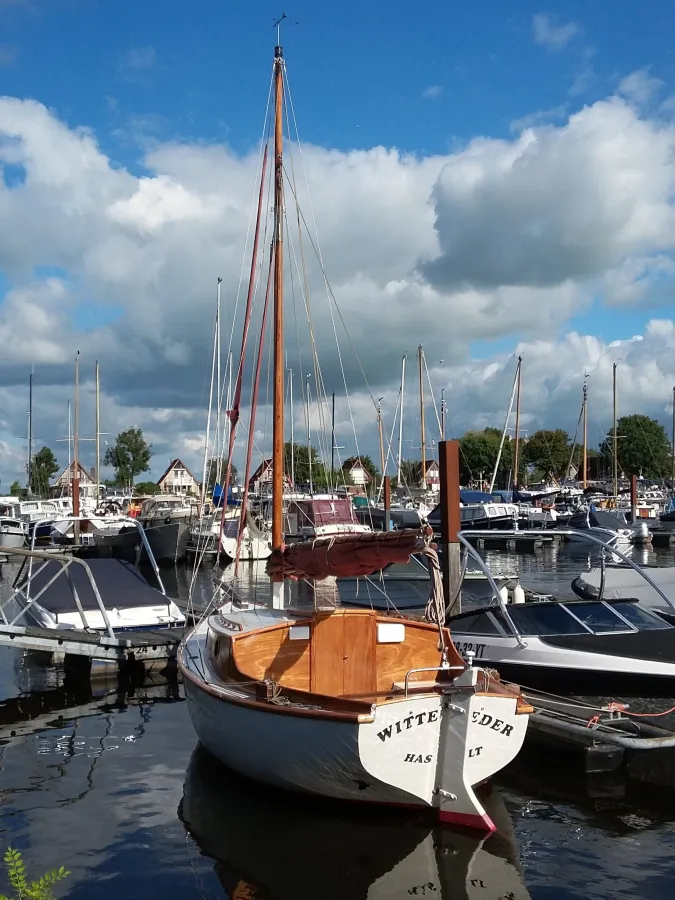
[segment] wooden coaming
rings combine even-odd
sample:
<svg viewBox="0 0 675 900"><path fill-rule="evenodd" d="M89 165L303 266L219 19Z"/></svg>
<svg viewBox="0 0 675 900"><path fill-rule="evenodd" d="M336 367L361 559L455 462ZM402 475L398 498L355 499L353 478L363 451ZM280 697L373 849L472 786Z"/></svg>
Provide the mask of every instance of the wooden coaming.
<svg viewBox="0 0 675 900"><path fill-rule="evenodd" d="M433 672L441 663L437 629L425 623L402 619L405 629L405 640L400 643L377 643L377 622L391 622L393 617L381 616L370 610L337 609L327 613L317 613L310 619L296 621L295 625L310 627L310 639L290 640L290 629L292 624L288 622L231 637L232 663L228 672L224 671L225 652L219 666L221 674L240 679L273 681L284 688L335 697L354 696L372 696L392 690L394 682L402 681L409 670L423 668L432 671L412 674L410 682L436 680ZM448 660L450 665L464 665L445 631L449 649ZM454 670L441 677L452 678L458 671Z"/></svg>
<svg viewBox="0 0 675 900"><path fill-rule="evenodd" d="M285 686L300 690L310 690L310 642L306 640L291 640L288 622L270 627L231 637L233 662L239 674L245 678L258 681L269 680ZM309 625L309 621L297 624Z"/></svg>

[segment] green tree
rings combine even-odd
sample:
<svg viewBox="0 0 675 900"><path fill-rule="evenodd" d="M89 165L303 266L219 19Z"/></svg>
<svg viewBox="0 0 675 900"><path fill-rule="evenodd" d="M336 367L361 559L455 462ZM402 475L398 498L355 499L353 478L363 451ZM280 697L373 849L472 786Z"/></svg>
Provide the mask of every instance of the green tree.
<svg viewBox="0 0 675 900"><path fill-rule="evenodd" d="M132 427L118 434L113 445L108 447L103 460L104 464L115 468L115 482L120 485L133 485L134 477L150 469L149 462L153 454L152 445L147 443L140 428Z"/></svg>
<svg viewBox="0 0 675 900"><path fill-rule="evenodd" d="M293 471L296 483L308 483L310 479L310 455L309 451L311 448L311 471L313 484L317 486L325 486L327 480L324 466L318 455L317 449L313 446L310 448L306 445L296 443L286 442L284 449L284 466L286 475L290 478Z"/></svg>
<svg viewBox="0 0 675 900"><path fill-rule="evenodd" d="M18 480L15 480L10 487L10 495L20 497L24 489L22 489L20 484Z"/></svg>
<svg viewBox="0 0 675 900"><path fill-rule="evenodd" d="M59 466L53 452L49 447L43 446L38 452L33 455L30 473L30 480L29 487L32 493L37 494L46 494L49 488L50 480L59 470Z"/></svg>
<svg viewBox="0 0 675 900"><path fill-rule="evenodd" d="M468 484L479 479L482 472L484 478L489 478L494 468L499 448L500 435L487 430L481 432L469 431L459 440L460 450L460 479L462 484Z"/></svg>
<svg viewBox="0 0 675 900"><path fill-rule="evenodd" d="M227 468L227 457L219 458L213 457L208 460L207 467L207 493L211 493L219 479L221 484L224 484ZM237 468L232 462L230 476L230 483L235 485L238 474Z"/></svg>
<svg viewBox="0 0 675 900"><path fill-rule="evenodd" d="M408 488L416 488L420 487L422 479L422 464L421 460L401 460L401 482Z"/></svg>
<svg viewBox="0 0 675 900"><path fill-rule="evenodd" d="M137 482L134 486L134 492L139 495L146 495L153 496L160 493L161 489L157 483L152 481L143 481L141 482Z"/></svg>
<svg viewBox="0 0 675 900"><path fill-rule="evenodd" d="M380 474L377 467L369 455L362 455L360 456L351 456L344 460L341 467L342 472L348 475L349 471L355 464L360 463L363 468L373 480L378 479Z"/></svg>
<svg viewBox="0 0 675 900"><path fill-rule="evenodd" d="M670 445L665 429L657 420L641 414L633 414L617 419L617 453L619 470L628 475L642 475L646 477L657 478L666 477L670 470ZM613 451L613 430L610 429L600 448L602 455L607 459L610 469Z"/></svg>
<svg viewBox="0 0 675 900"><path fill-rule="evenodd" d="M524 446L524 454L526 461L543 472L558 477L563 477L566 473L569 462L571 447L568 433L564 429L547 430L543 429L535 432L529 438Z"/></svg>

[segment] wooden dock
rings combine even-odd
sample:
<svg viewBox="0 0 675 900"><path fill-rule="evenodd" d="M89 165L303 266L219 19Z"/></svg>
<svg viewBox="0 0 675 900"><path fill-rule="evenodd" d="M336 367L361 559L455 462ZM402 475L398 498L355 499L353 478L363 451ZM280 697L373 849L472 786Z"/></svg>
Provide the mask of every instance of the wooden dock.
<svg viewBox="0 0 675 900"><path fill-rule="evenodd" d="M12 647L16 649L44 652L114 662L120 665L130 662L169 660L175 658L178 645L183 635L183 627L122 633L113 638L106 634L81 631L74 629L61 630L32 626L6 625L0 622L0 647Z"/></svg>
<svg viewBox="0 0 675 900"><path fill-rule="evenodd" d="M480 549L506 551L521 553L527 553L534 552L546 546L550 546L559 538L530 535L526 533L517 536L510 532L500 536L499 531L493 533L486 533L480 536L474 532L465 534L467 538L473 546Z"/></svg>

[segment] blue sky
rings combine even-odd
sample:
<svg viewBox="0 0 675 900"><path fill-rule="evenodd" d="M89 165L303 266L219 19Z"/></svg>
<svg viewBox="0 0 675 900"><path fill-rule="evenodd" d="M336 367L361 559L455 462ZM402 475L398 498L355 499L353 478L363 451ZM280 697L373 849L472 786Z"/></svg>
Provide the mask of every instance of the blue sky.
<svg viewBox="0 0 675 900"><path fill-rule="evenodd" d="M383 212L363 233L383 232L396 217L428 227L429 237L416 243L415 229L397 239L412 246L405 272L392 264L391 282L409 280L399 302L422 303L420 276L438 293L439 315L447 327L446 348L434 346L430 354L463 369L437 374L456 386L493 359L502 366L520 342L554 341L549 355L572 353L569 334L575 331L605 343L643 333L650 319L669 319L672 313L672 247L661 235L643 240L639 232L659 203L664 217L672 205L666 133L675 111L675 56L672 51L672 2L652 0L645 6L601 0L547 4L529 2L345 2L336 5L296 0L281 32L302 139L317 148L334 151L345 176L362 166L350 215L358 221L363 204L373 201L368 181L376 178ZM172 390L181 410L202 399L207 334L211 320L212 281L228 251L219 234L209 258L184 260L202 303L198 333L184 339L179 319L192 287L176 286L181 249L194 238L189 213L172 211L185 201L177 186L209 205L209 187L234 209L247 211L224 180L259 144L275 36L271 23L285 8L268 2L230 3L213 0L144 2L89 0L0 0L0 95L44 104L45 116L34 107L0 113L0 164L5 140L4 180L16 206L2 228L26 228L21 247L35 245L26 270L12 248L0 260L0 297L12 289L43 291L33 310L63 310L62 320L44 326L54 347L31 342L0 373L0 384L14 384L35 358L66 397L70 370L58 353L71 357L90 334L90 355L100 354L110 371L110 419L122 426L125 415L142 421L142 410L167 410ZM663 185L645 188L645 211L633 216L635 197L625 214L632 228L594 258L570 263L569 284L553 262L531 278L543 253L536 232L549 204L541 192L550 184L552 201L566 210L594 188L591 175L554 196L558 174L590 133L594 149L579 158L590 173L615 120L629 137L644 127L664 140L662 155L645 169L663 165ZM547 251L561 259L579 233L603 240L607 217L625 215L612 205L641 157L640 149L605 188L609 209L588 225L594 207L563 218ZM350 226L341 222L333 253L345 269L340 282L347 295L362 275L384 286L388 252L385 234L372 273L350 243ZM523 240L504 241L491 256L492 273L483 284L475 265L455 279L459 261L484 240L486 257L492 253L491 219L505 222L497 232L508 233L523 195L536 197L522 224ZM500 168L528 126L552 131L552 140L541 139L541 160L519 188L500 176ZM391 337L391 357L399 360L401 331L411 331L411 351L424 336L391 311L391 290L374 299L398 325ZM24 416L0 395L0 441L15 447ZM466 202L452 166L471 179L467 146L481 162L486 187ZM69 209L62 230L73 229L72 247L64 247L59 223L41 226L56 209ZM68 148L55 148L53 161L36 134L67 135ZM0 316L29 316L24 296L0 306ZM144 365L142 392L133 367L125 369L120 342ZM466 288L483 292L469 323L457 313L473 304L460 293ZM17 189L33 160L33 188L49 183L41 197ZM172 221L159 232L147 220L146 202ZM136 231L105 231L112 215ZM184 442L197 424L188 417L178 427ZM570 117L589 107L588 124L570 125ZM432 209L439 223L440 250L434 248ZM458 411L457 428L471 424L470 410ZM507 262L522 252L522 271L514 274ZM660 383L650 402L661 416ZM397 148L395 162L374 147ZM513 298L520 283L535 293ZM96 143L90 154L82 142L89 133ZM121 174L91 175L98 165ZM161 309L154 334L149 310ZM131 271L135 254L144 255L138 272ZM393 391L395 364L384 380ZM97 207L95 222L79 210ZM416 213L404 206L415 191ZM154 264L157 276L139 285ZM623 110L610 106L618 91ZM199 371L186 375L189 358ZM381 201L390 189L392 209ZM170 230L184 228L184 241Z"/></svg>
<svg viewBox="0 0 675 900"><path fill-rule="evenodd" d="M657 76L672 85L675 75L675 57L672 52L672 3L653 0L645 7L602 0L545 5L527 0L514 4L485 0L472 3L346 2L335 5L296 0L284 24L283 43L292 65L292 82L306 140L341 148L382 144L414 152L438 153L479 134L508 136L510 122L533 112L566 104L571 109L608 93L624 74L650 65ZM88 124L104 146L126 163L134 157L114 134L134 117L151 121L162 135L227 140L239 150L258 142L265 71L273 43L272 19L282 10L268 2L228 3L223 0L164 0L160 3L105 2L98 0L6 0L0 4L1 42L17 56L2 72L2 93L40 99L73 125ZM555 52L533 40L533 16L544 13L558 26L573 22L578 31ZM420 102L423 90L437 86L443 89L435 104ZM587 87L570 97L572 84L589 68Z"/></svg>

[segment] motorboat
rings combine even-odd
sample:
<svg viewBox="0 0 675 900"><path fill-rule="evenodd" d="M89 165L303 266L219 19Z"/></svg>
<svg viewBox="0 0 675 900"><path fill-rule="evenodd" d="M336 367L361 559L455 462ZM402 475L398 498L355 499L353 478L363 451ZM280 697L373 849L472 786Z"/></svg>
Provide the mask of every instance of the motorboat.
<svg viewBox="0 0 675 900"><path fill-rule="evenodd" d="M369 533L372 528L358 519L350 499L330 494L322 495L316 494L306 498L288 501L285 512L285 533L287 541L310 540L343 534Z"/></svg>
<svg viewBox="0 0 675 900"><path fill-rule="evenodd" d="M190 533L191 519L194 509L183 497L173 497L158 496L143 499L138 521L145 533L154 558L159 563L169 564L181 560L185 555ZM136 564L142 554L143 548L137 527L127 519L120 517L112 517L108 522L104 521L94 533L94 541L102 556L110 556Z"/></svg>
<svg viewBox="0 0 675 900"><path fill-rule="evenodd" d="M496 669L504 678L516 681L526 687L561 693L568 692L590 695L619 694L637 696L671 695L675 687L675 627L653 611L643 608L636 600L598 601L558 601L552 600L513 605L497 604L460 614L448 620L455 644L465 659L469 653L482 665Z"/></svg>
<svg viewBox="0 0 675 900"><path fill-rule="evenodd" d="M644 566L640 572L628 565L620 563L609 563L604 566L597 566L580 574L571 582L573 592L582 599L593 600L599 599L614 600L636 599L642 605L669 614L673 614L673 609L664 600L659 590L667 595L675 602L675 566ZM658 591L650 582L657 586Z"/></svg>
<svg viewBox="0 0 675 900"><path fill-rule="evenodd" d="M516 503L496 502L491 495L476 491L460 491L460 520L462 529L512 529L518 520L520 513L519 507ZM432 526L435 532L440 532L441 513L439 504L432 511L427 518L428 524Z"/></svg>
<svg viewBox="0 0 675 900"><path fill-rule="evenodd" d="M589 543L588 536L598 538L610 546L628 546L632 544L645 543L651 539L649 531L645 522L641 522L629 527L621 510L612 511L596 509L592 505L585 509L580 509L570 517L564 527L571 530L567 533L567 540L574 542Z"/></svg>
<svg viewBox="0 0 675 900"><path fill-rule="evenodd" d="M455 644L463 657L496 669L506 679L513 679L528 687L561 693L568 692L592 695L619 693L635 696L650 696L672 692L675 688L675 608L664 594L664 606L670 606L671 618L639 604L638 599L562 600L548 598L510 604L494 583L490 604L451 616L445 621L451 630ZM489 576L489 569L460 533L460 541Z"/></svg>
<svg viewBox="0 0 675 900"><path fill-rule="evenodd" d="M440 827L416 817L403 818L382 810L334 804L330 805L310 797L297 797L290 805L283 794L245 780L220 765L201 748L196 748L188 766L178 815L203 854L211 859L226 896L233 898L275 898L279 900L318 898L325 900L409 900L416 897L459 898L490 900L528 900L511 818L498 791L493 790L484 803L499 832L486 837ZM261 821L274 839L260 852Z"/></svg>
<svg viewBox="0 0 675 900"><path fill-rule="evenodd" d="M20 611L11 624L34 625L51 629L69 629L108 632L108 623L115 632L151 630L184 625L185 617L171 598L167 597L163 590L152 587L135 567L121 560L93 558L85 562L51 559L25 561L15 582L13 594L0 606L0 613L12 603L18 604Z"/></svg>
<svg viewBox="0 0 675 900"><path fill-rule="evenodd" d="M27 523L20 519L9 516L0 516L0 552L6 548L19 548L24 546L28 538L29 530Z"/></svg>
<svg viewBox="0 0 675 900"><path fill-rule="evenodd" d="M196 507L183 496L160 495L144 500L138 517L146 532L155 559L159 562L170 563L179 561L185 557L192 522L195 517Z"/></svg>

